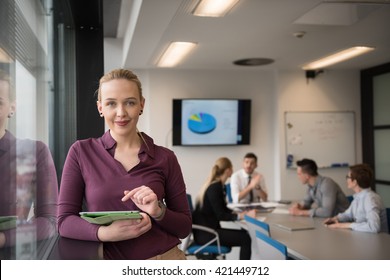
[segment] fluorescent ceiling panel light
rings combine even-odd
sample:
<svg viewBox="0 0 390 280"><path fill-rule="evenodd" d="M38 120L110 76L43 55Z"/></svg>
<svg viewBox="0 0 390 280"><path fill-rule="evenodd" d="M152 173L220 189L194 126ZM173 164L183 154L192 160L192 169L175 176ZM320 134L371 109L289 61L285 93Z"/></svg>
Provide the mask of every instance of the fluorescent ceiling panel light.
<svg viewBox="0 0 390 280"><path fill-rule="evenodd" d="M158 67L173 67L180 63L194 48L197 44L192 42L172 42L168 47L159 60L157 64Z"/></svg>
<svg viewBox="0 0 390 280"><path fill-rule="evenodd" d="M222 17L228 13L233 7L235 5L240 1L238 0L201 0L197 5L192 13L192 14L196 16L211 17Z"/></svg>
<svg viewBox="0 0 390 280"><path fill-rule="evenodd" d="M13 61L9 55L1 48L0 49L0 62L5 63L11 63Z"/></svg>
<svg viewBox="0 0 390 280"><path fill-rule="evenodd" d="M331 65L347 60L366 53L374 50L375 49L371 47L358 46L343 50L339 52L323 58L317 60L309 63L307 64L302 67L303 70L312 70L321 69L330 65Z"/></svg>

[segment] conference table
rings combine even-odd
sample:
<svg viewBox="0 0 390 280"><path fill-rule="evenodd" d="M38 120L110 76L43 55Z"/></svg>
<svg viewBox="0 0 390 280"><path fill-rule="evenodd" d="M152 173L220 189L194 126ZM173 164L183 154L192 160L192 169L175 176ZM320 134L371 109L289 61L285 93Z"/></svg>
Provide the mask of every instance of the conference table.
<svg viewBox="0 0 390 280"><path fill-rule="evenodd" d="M293 216L288 214L288 206L284 205L277 205L274 211L267 213L258 213L257 218L269 224L271 237L285 245L288 249L289 256L294 259L313 260L390 260L390 234L386 233L369 233L353 231L349 229L331 229L322 224L324 218L314 218L298 216ZM313 229L298 230L292 231L279 227L278 225L286 222L303 223L312 225ZM239 221L241 228L245 228L245 222Z"/></svg>

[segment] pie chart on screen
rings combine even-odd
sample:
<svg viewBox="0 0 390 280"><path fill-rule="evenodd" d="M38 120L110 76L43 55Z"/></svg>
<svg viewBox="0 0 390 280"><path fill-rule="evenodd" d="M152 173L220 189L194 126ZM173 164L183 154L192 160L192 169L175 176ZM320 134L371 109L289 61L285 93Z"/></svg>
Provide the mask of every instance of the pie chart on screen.
<svg viewBox="0 0 390 280"><path fill-rule="evenodd" d="M199 134L204 134L208 133L212 131L216 128L216 118L211 115L207 113L205 113L199 112L201 113L193 114L191 115L188 120L188 128L193 132Z"/></svg>

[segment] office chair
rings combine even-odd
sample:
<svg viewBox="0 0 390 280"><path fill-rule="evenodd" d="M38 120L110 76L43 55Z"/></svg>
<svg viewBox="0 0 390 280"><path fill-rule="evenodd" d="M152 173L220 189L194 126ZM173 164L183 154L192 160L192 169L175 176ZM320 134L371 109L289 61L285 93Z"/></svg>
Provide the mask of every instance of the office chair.
<svg viewBox="0 0 390 280"><path fill-rule="evenodd" d="M354 195L350 195L348 196L347 197L347 198L350 204L351 203L352 203L354 197L352 196Z"/></svg>
<svg viewBox="0 0 390 280"><path fill-rule="evenodd" d="M251 238L252 242L252 251L251 260L260 259L259 249L256 242L255 243L256 237L256 231L259 231L268 236L270 236L270 231L269 224L266 223L246 215L244 217L245 223L246 221L247 230Z"/></svg>
<svg viewBox="0 0 390 280"><path fill-rule="evenodd" d="M287 248L285 245L259 231L256 231L256 239L255 239L258 246L258 250L259 259L264 260L286 260L288 259Z"/></svg>
<svg viewBox="0 0 390 280"><path fill-rule="evenodd" d="M202 260L211 259L218 259L218 257L223 258L221 259L226 259L226 254L231 252L231 247L221 245L219 240L219 236L217 232L213 229L202 225L192 224L192 232L183 240L180 248L185 252L187 256L194 256L198 259L204 259ZM204 231L209 233L213 236L207 243L203 244L196 244L194 237L194 231ZM190 194L187 194L187 198L188 202L191 212L193 212L194 208L192 202L192 198Z"/></svg>
<svg viewBox="0 0 390 280"><path fill-rule="evenodd" d="M390 235L390 207L389 207L387 208L386 209L387 220L388 228L388 232Z"/></svg>
<svg viewBox="0 0 390 280"><path fill-rule="evenodd" d="M186 194L189 207L191 214L194 210L192 200L192 196L190 194Z"/></svg>
<svg viewBox="0 0 390 280"><path fill-rule="evenodd" d="M254 240L256 236L255 233L256 230L259 231L268 236L270 236L270 229L269 224L266 223L255 218L253 218L245 214L244 219L248 228L248 232L253 232L253 233Z"/></svg>
<svg viewBox="0 0 390 280"><path fill-rule="evenodd" d="M231 193L231 187L230 183L226 184L225 185L225 190L228 203L232 203L233 201Z"/></svg>

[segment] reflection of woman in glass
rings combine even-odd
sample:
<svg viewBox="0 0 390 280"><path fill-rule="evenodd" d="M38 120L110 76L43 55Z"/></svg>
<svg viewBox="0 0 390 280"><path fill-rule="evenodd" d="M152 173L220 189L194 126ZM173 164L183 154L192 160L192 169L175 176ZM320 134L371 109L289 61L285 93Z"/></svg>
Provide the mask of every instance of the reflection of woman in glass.
<svg viewBox="0 0 390 280"><path fill-rule="evenodd" d="M9 75L0 69L0 217L4 220L9 216L16 217L16 223L4 222L0 223L0 248L7 247L15 245L16 235L19 232L29 235L34 241L48 238L56 233L56 215L58 186L57 177L53 161L49 150L43 142L26 139L17 139L6 129L9 118L13 117L15 110L15 102L14 91ZM1 252L1 258L13 258L16 256L6 256Z"/></svg>

